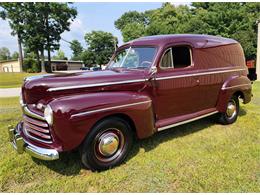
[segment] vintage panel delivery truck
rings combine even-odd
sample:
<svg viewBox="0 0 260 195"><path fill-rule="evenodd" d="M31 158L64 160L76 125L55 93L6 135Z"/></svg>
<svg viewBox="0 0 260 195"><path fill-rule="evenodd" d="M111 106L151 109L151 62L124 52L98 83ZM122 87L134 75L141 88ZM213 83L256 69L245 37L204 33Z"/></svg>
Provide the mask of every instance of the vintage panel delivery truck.
<svg viewBox="0 0 260 195"><path fill-rule="evenodd" d="M106 69L101 71L86 72L63 75L45 75L27 78L24 82L20 101L23 112L23 120L14 128L9 128L10 140L18 153L26 152L35 157L45 160L53 160L58 159L60 153L76 149L80 150L81 159L83 164L92 170L104 170L119 164L126 158L135 137L139 139L148 137L159 131L215 114L223 125L230 124L236 121L239 111L239 97L246 103L251 101L251 83L247 77L248 71L246 65L243 51L239 43L234 40L220 37L204 35L160 35L140 38L127 43L117 49Z"/></svg>

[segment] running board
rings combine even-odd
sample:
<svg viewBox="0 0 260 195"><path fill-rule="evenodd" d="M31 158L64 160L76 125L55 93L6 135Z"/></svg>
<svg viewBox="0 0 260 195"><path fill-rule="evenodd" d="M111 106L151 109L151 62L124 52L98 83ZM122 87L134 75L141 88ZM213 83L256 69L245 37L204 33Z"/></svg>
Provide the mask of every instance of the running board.
<svg viewBox="0 0 260 195"><path fill-rule="evenodd" d="M207 117L215 114L219 112L218 111L215 111L208 113L194 118L179 122L169 125L161 127L158 128L158 131L161 131L174 127L184 124L197 120L199 120L199 119Z"/></svg>

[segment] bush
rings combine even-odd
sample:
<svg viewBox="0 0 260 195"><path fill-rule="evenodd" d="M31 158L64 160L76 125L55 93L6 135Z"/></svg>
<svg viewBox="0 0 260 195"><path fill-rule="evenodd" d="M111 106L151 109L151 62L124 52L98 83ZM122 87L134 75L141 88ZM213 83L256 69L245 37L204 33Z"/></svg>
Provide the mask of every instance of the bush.
<svg viewBox="0 0 260 195"><path fill-rule="evenodd" d="M23 70L26 72L33 73L40 72L40 66L38 65L36 60L30 57L26 58L25 57L23 64Z"/></svg>

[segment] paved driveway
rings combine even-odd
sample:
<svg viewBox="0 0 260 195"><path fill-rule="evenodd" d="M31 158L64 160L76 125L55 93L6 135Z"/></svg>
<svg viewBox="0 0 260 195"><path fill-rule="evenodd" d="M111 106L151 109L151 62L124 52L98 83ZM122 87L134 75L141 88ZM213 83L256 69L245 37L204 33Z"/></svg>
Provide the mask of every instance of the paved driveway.
<svg viewBox="0 0 260 195"><path fill-rule="evenodd" d="M21 88L5 88L7 89L0 88L0 97L12 97L19 96L20 94Z"/></svg>

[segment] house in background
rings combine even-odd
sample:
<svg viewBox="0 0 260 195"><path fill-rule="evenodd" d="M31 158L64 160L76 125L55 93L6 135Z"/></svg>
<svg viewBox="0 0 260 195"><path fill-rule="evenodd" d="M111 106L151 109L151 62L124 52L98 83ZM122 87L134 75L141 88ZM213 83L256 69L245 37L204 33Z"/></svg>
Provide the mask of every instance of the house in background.
<svg viewBox="0 0 260 195"><path fill-rule="evenodd" d="M54 71L64 71L69 70L67 71L74 70L79 70L83 67L84 67L83 61L79 61L65 60L52 60L51 63L51 70ZM49 61L45 60L45 64L47 64L47 62Z"/></svg>
<svg viewBox="0 0 260 195"><path fill-rule="evenodd" d="M61 60L52 60L51 63L51 70L54 71L80 70L84 65L82 61ZM16 60L10 60L0 61L0 72L22 72L20 68L20 64L18 59ZM47 60L45 60L45 64L47 65Z"/></svg>
<svg viewBox="0 0 260 195"><path fill-rule="evenodd" d="M10 60L0 61L0 72L21 72L19 60L18 59L16 60Z"/></svg>

